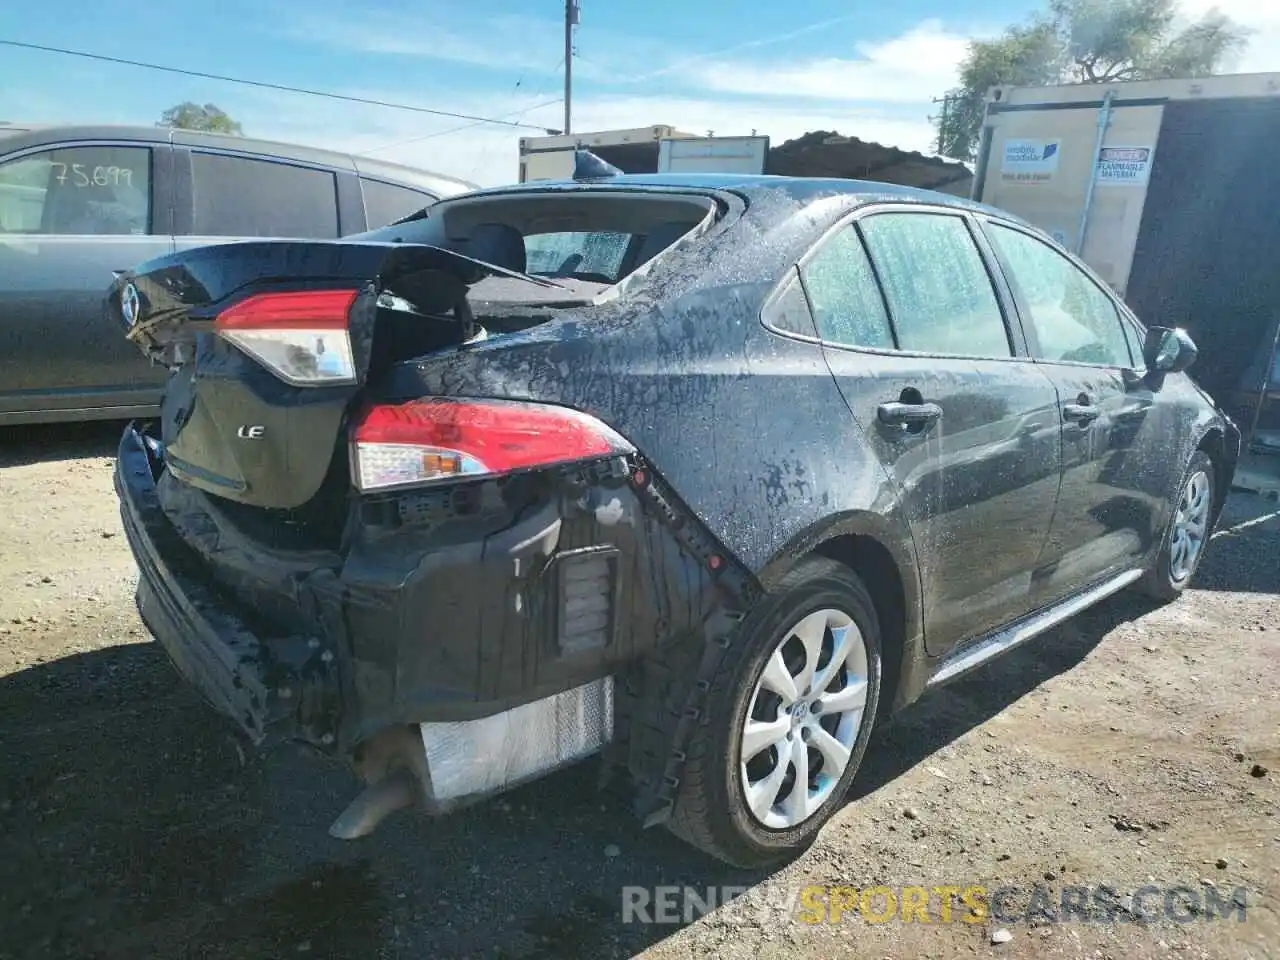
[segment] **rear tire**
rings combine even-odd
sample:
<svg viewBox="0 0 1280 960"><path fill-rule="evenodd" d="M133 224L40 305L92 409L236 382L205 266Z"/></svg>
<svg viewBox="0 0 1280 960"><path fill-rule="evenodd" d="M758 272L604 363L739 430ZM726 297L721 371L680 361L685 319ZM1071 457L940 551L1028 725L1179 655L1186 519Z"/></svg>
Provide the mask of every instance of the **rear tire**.
<svg viewBox="0 0 1280 960"><path fill-rule="evenodd" d="M1168 526L1164 533L1156 559L1136 586L1141 593L1163 602L1169 602L1180 596L1197 572L1211 533L1214 504L1216 495L1214 465L1205 452L1197 450L1190 460L1180 485Z"/></svg>
<svg viewBox="0 0 1280 960"><path fill-rule="evenodd" d="M731 865L748 868L772 865L804 851L841 804L863 758L879 702L881 675L881 635L875 608L867 589L850 569L827 558L809 557L797 564L742 622L724 665L708 691L703 720L689 747L669 829L694 846Z"/></svg>

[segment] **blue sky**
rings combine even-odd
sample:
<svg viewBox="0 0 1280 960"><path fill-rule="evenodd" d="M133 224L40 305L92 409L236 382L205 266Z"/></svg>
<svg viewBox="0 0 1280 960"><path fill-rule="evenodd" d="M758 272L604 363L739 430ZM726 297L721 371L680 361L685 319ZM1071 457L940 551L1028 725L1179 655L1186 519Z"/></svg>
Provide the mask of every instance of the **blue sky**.
<svg viewBox="0 0 1280 960"><path fill-rule="evenodd" d="M821 128L913 149L930 149L930 99L949 88L968 39L989 35L1040 6L1035 0L902 0L886 5L829 0L800 0L749 7L728 0L581 0L574 91L574 132L665 123L693 132L768 133L776 142ZM5 4L0 13L0 38L42 43L268 81L559 127L562 105L537 107L562 93L562 6L560 1L362 0L166 0L142 13L138 0L63 0L56 4ZM461 131L458 121L0 47L0 120L152 123L166 107L185 99L216 103L241 122L250 135L343 148L422 166L488 184L515 179L518 136L538 133L478 125ZM1218 0L1217 5L1259 30L1241 69L1280 69L1280 0ZM1183 0L1190 13L1204 12L1212 0Z"/></svg>

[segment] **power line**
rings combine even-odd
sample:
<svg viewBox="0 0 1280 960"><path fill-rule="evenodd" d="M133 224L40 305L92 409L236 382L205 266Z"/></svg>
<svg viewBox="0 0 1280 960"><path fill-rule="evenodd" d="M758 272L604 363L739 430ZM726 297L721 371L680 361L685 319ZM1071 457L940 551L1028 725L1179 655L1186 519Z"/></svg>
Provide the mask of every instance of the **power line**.
<svg viewBox="0 0 1280 960"><path fill-rule="evenodd" d="M391 149L420 143L428 140L451 135L484 125L479 122L472 122L432 133L381 145L365 150L362 155L367 155ZM499 114L499 119L507 119L512 117L521 118L536 110L562 103L561 98L540 102L536 102L529 106ZM547 83L546 78L532 96L535 101L542 95ZM557 73L564 62L562 57L548 73L548 76ZM528 72L527 69L516 83L516 93L523 83ZM545 128L548 135L559 135L562 131Z"/></svg>
<svg viewBox="0 0 1280 960"><path fill-rule="evenodd" d="M82 51L11 40L0 39L0 45L50 53L54 53L117 64L155 70L192 77L239 84L252 87L315 96L329 99L382 107L457 119L475 121L479 124L492 124L517 128L547 131L546 127L499 119L335 93L216 74L114 57Z"/></svg>
<svg viewBox="0 0 1280 960"><path fill-rule="evenodd" d="M420 143L428 140L451 135L480 126L492 121L476 121L409 139L381 145L367 149L362 153L365 155L404 146ZM534 110L556 105L562 102L561 97L539 103L501 115L505 117L513 116L521 117L526 115ZM544 130L553 135L559 132L543 127L531 127L535 129Z"/></svg>

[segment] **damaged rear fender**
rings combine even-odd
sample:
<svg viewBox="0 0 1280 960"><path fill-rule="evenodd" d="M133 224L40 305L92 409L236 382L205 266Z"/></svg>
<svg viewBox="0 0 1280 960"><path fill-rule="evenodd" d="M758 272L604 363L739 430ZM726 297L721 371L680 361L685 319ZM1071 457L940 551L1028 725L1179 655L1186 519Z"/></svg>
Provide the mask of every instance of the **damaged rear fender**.
<svg viewBox="0 0 1280 960"><path fill-rule="evenodd" d="M925 648L921 569L915 544L907 524L894 505L875 511L849 511L834 515L792 537L768 562L758 575L763 588L768 590L805 557L818 554L846 565L864 581L875 603L881 627L885 661L884 692L880 700L882 713L891 713L911 703L923 693L931 664Z"/></svg>
<svg viewBox="0 0 1280 960"><path fill-rule="evenodd" d="M564 472L552 494L479 542L465 568L469 584L451 576L429 585L442 571L427 553L404 582L423 606L394 610L378 601L359 571L376 556L355 549L343 575L351 591L347 609L351 633L352 712L344 718L344 737L357 770L369 785L334 825L335 836L360 836L409 799L430 813L442 813L501 792L604 747L606 769L623 768L635 786L637 811L645 820L665 816L707 684L728 652L736 623L760 592L757 583L705 530L642 460L634 460L625 472L591 469ZM613 617L599 643L570 629L575 620L605 606L626 614ZM392 621L427 623L448 614L450 630L419 638L400 632L392 654L386 639L396 635ZM610 568L622 577L601 585L610 602L594 604L590 595L592 578ZM561 731L554 743L528 739L537 729ZM490 673L470 677L459 664L488 664ZM496 762L463 762L458 751ZM549 721L565 711L578 722ZM479 697L459 698L465 688Z"/></svg>

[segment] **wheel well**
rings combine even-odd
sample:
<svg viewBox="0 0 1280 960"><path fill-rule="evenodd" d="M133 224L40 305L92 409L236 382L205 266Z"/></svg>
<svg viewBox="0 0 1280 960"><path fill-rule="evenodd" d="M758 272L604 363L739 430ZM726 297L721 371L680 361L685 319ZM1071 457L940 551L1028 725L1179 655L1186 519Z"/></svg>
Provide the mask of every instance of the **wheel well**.
<svg viewBox="0 0 1280 960"><path fill-rule="evenodd" d="M906 613L904 588L894 558L887 548L870 536L842 535L821 543L813 552L849 567L863 580L875 604L882 635L882 688L879 708L881 716L887 715L891 708L900 678L905 647Z"/></svg>
<svg viewBox="0 0 1280 960"><path fill-rule="evenodd" d="M1226 499L1229 492L1227 488L1226 475L1227 468L1224 437L1219 430L1211 430L1200 442L1197 449L1205 453L1210 459L1214 467L1215 515L1220 510Z"/></svg>

